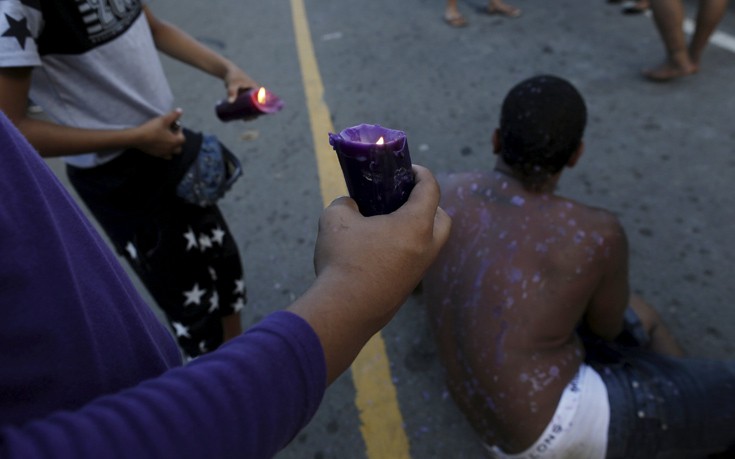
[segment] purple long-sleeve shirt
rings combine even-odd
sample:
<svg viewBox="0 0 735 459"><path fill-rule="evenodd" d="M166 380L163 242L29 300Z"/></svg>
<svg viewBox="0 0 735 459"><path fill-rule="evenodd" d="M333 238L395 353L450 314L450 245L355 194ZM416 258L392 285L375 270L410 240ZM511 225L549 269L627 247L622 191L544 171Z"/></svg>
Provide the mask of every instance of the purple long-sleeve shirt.
<svg viewBox="0 0 735 459"><path fill-rule="evenodd" d="M115 257L44 162L1 112L0 117L0 330L0 458L101 458L168 458L272 457L310 420L319 405L326 386L325 359L317 336L302 318L284 311L272 314L238 338L183 367L175 342L134 288Z"/></svg>

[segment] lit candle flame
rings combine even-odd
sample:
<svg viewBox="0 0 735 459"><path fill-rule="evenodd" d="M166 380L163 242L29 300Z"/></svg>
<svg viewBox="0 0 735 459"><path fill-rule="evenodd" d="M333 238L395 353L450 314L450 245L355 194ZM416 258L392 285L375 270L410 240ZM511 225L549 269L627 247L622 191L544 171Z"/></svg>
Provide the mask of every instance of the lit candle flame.
<svg viewBox="0 0 735 459"><path fill-rule="evenodd" d="M384 143L384 137L383 139L382 135L376 143L378 145L383 145Z"/></svg>
<svg viewBox="0 0 735 459"><path fill-rule="evenodd" d="M265 104L266 100L266 89L263 87L261 87L258 92L257 95L257 99L258 103L263 104Z"/></svg>

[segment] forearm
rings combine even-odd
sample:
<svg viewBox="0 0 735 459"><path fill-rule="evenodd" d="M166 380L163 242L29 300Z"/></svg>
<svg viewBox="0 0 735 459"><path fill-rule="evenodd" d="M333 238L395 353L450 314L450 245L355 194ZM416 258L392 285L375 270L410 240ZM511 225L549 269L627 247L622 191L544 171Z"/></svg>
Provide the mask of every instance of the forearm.
<svg viewBox="0 0 735 459"><path fill-rule="evenodd" d="M89 402L79 410L59 412L19 427L1 426L0 431L0 456L10 458L93 458L106 457L125 458L160 457L192 458L213 457L223 458L272 457L310 420L319 405L325 387L323 362L319 353L319 345L308 326L296 318L284 313L275 313L246 333L184 367L175 369L130 389Z"/></svg>
<svg viewBox="0 0 735 459"><path fill-rule="evenodd" d="M359 320L354 313L355 309L363 311L383 308L379 303L370 304L365 295L356 295L349 290L349 281L341 286L318 278L310 289L289 306L288 310L305 319L319 338L324 352L327 370L327 384L331 384L337 377L347 370L367 341L387 323L389 318L370 320Z"/></svg>
<svg viewBox="0 0 735 459"><path fill-rule="evenodd" d="M228 99L233 100L242 89L257 87L258 83L254 80L238 66L226 58L202 44L185 32L174 25L156 18L149 9L145 8L145 13L157 48L162 52L177 60L192 66L223 80L225 86Z"/></svg>
<svg viewBox="0 0 735 459"><path fill-rule="evenodd" d="M59 125L42 119L27 116L28 95L31 83L31 67L13 67L11 68L0 68L0 108L42 156L61 156L124 148L136 142L136 131L132 129L128 130L97 130L81 129Z"/></svg>
<svg viewBox="0 0 735 459"><path fill-rule="evenodd" d="M216 77L224 80L227 74L235 65L230 61L201 43L183 30L168 22L157 18L146 8L146 13L156 47L161 52L175 59L199 69Z"/></svg>
<svg viewBox="0 0 735 459"><path fill-rule="evenodd" d="M133 128L121 130L94 130L69 127L42 120L27 117L23 117L14 121L17 127L40 154L44 157L52 157L72 155L95 152L124 149L136 144L138 140L137 130Z"/></svg>
<svg viewBox="0 0 735 459"><path fill-rule="evenodd" d="M137 130L97 130L81 129L59 125L48 121L28 116L27 111L28 94L31 82L31 67L20 67L18 68L0 68L0 108L42 156L48 157L78 154L97 151L111 150L124 148L135 143L139 134Z"/></svg>

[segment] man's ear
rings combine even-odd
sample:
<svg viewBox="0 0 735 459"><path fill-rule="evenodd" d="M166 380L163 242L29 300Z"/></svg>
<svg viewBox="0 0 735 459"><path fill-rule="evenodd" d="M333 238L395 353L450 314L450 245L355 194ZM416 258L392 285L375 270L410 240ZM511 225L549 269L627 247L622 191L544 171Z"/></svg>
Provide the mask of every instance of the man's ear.
<svg viewBox="0 0 735 459"><path fill-rule="evenodd" d="M584 141L580 141L580 143L578 147L574 153L572 154L567 163L566 166L570 168L574 167L579 160L582 155L584 151Z"/></svg>
<svg viewBox="0 0 735 459"><path fill-rule="evenodd" d="M499 130L495 129L492 136L493 152L495 154L499 154L501 151L501 144Z"/></svg>

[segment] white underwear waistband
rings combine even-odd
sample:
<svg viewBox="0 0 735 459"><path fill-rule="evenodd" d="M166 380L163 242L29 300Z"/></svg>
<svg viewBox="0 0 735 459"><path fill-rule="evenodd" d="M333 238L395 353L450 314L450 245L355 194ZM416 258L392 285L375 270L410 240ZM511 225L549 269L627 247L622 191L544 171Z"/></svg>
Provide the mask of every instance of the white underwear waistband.
<svg viewBox="0 0 735 459"><path fill-rule="evenodd" d="M565 389L555 412L545 430L534 444L523 452L516 454L507 454L496 446L485 445L493 459L605 459L610 412L607 390L600 376L594 369L583 364Z"/></svg>

